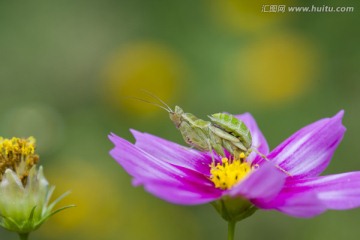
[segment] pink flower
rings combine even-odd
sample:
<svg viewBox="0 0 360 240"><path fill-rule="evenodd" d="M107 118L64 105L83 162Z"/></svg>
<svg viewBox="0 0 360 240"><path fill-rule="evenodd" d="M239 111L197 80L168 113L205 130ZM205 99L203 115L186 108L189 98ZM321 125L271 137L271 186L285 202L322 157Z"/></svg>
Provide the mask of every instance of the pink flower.
<svg viewBox="0 0 360 240"><path fill-rule="evenodd" d="M295 217L313 217L329 209L344 210L360 206L360 172L353 172L324 176L319 176L328 165L336 148L344 135L345 129L341 122L344 112L341 111L333 117L319 120L301 129L291 136L269 153L269 148L267 143L251 114L247 113L236 116L246 124L252 133L253 145L260 152L267 156L270 162L266 161L253 151L244 161L249 166L240 180L229 179L229 174L237 174L235 165L230 168L224 169L235 162L214 154L215 164L212 164L211 154L188 148L149 134L131 130L136 140L135 145L113 134L108 136L115 146L109 154L133 177L133 185L143 185L146 190L156 196L172 203L190 205L214 202L224 199L241 199L247 201L255 209L273 209ZM223 181L225 187L219 186ZM216 179L221 179L219 185Z"/></svg>

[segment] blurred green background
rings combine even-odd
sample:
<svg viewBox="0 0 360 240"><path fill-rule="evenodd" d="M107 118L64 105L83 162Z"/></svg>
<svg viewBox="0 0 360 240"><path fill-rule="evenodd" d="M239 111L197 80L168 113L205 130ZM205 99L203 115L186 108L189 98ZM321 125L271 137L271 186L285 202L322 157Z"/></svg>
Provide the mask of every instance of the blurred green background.
<svg viewBox="0 0 360 240"><path fill-rule="evenodd" d="M6 137L31 135L37 138L41 163L50 182L56 186L55 196L70 189L72 193L61 204L75 203L78 207L59 214L31 235L31 239L145 239L226 239L226 224L209 205L184 207L170 204L145 192L142 187L132 188L129 175L107 154L112 147L106 136L111 132L133 141L128 129L133 128L184 144L179 134L164 111L153 106L128 98L130 96L148 98L141 89L149 90L173 106L178 105L202 118L211 113L225 111L233 113L252 112L272 148L303 126L324 117L332 116L341 109L345 109L344 123L348 130L326 174L360 170L360 150L358 146L360 133L360 73L360 38L358 0L341 1L275 0L259 1L212 0L202 1L148 1L144 0L124 1L76 1L64 0L60 1L0 1L0 135ZM237 239L358 239L359 233L360 209L340 212L331 211L312 219L296 219L271 211L261 211L237 225ZM295 6L346 6L355 7L354 13L265 13L260 10L264 4ZM0 239L18 239L15 234L0 230Z"/></svg>

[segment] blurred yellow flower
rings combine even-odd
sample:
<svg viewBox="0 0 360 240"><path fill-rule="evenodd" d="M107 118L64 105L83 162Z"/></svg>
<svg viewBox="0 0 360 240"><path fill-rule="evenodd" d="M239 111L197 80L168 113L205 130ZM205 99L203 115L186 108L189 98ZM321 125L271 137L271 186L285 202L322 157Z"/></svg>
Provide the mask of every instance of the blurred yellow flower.
<svg viewBox="0 0 360 240"><path fill-rule="evenodd" d="M220 23L224 28L234 32L243 31L258 31L263 30L263 28L275 23L283 19L287 16L284 12L267 12L270 5L278 7L290 4L294 2L294 0L270 0L265 2L261 1L252 1L230 0L210 0L210 6L211 12L216 22Z"/></svg>
<svg viewBox="0 0 360 240"><path fill-rule="evenodd" d="M148 97L141 89L147 90L157 95L166 102L171 103L182 84L184 79L184 66L178 55L166 46L155 42L139 42L129 44L113 54L113 56L105 67L104 78L104 95L110 104L121 109L142 115L150 113L158 110L158 108L152 107L139 101L127 97L135 96L148 99Z"/></svg>
<svg viewBox="0 0 360 240"><path fill-rule="evenodd" d="M155 204L154 199L141 192L142 196L136 198L137 192L129 185L130 179L125 174L120 176L116 170L113 175L109 168L101 167L90 162L79 159L72 159L71 162L59 161L61 165L48 170L48 178L56 183L57 192L64 189L70 189L71 193L68 197L62 200L62 204L74 203L76 207L64 214L55 215L46 225L47 226L38 231L41 239L75 239L79 240L84 239L88 240L93 239L136 239L140 240L153 239L199 239L199 231L192 215L185 212L175 206L169 205L164 206L163 203ZM163 227L166 221L166 228ZM187 229L186 233L182 229ZM176 233L176 237L172 236Z"/></svg>
<svg viewBox="0 0 360 240"><path fill-rule="evenodd" d="M110 177L97 169L96 167L77 159L73 159L71 164L61 161L62 167L48 168L48 178L56 183L56 189L70 189L71 193L67 198L63 200L63 204L73 203L77 206L66 214L55 216L49 222L46 227L40 230L41 234L52 239L64 239L75 235L77 239L100 239L103 237L106 239L112 239L123 218L120 217L121 209L123 206L121 199L115 190L117 185L111 181Z"/></svg>
<svg viewBox="0 0 360 240"><path fill-rule="evenodd" d="M317 50L313 44L302 36L282 33L281 34L264 37L256 41L245 49L241 49L235 53L234 58L227 67L228 80L225 83L230 96L234 99L241 100L248 99L252 102L256 102L265 105L283 102L301 95L305 93L314 84L315 70L319 67Z"/></svg>

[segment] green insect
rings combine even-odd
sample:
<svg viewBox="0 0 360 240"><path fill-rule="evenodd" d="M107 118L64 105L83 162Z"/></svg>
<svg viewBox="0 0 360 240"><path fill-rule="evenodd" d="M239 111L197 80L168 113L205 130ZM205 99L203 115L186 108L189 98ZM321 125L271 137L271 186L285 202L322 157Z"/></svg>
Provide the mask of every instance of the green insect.
<svg viewBox="0 0 360 240"><path fill-rule="evenodd" d="M260 156L267 161L269 161L266 156L261 153L255 148L252 147L252 137L249 129L245 124L245 123L230 114L222 113L218 113L210 115L211 122L200 119L189 113L185 113L179 106L175 106L174 111L167 105L159 99L167 107L163 109L168 110L171 119L182 135L186 143L202 151L210 151L215 150L215 152L222 156L225 156L224 149L226 149L233 157L242 159L247 157L253 150ZM288 172L277 165L274 166L289 176L291 176Z"/></svg>
<svg viewBox="0 0 360 240"><path fill-rule="evenodd" d="M169 117L181 134L185 142L191 146L201 151L214 151L221 156L225 156L224 148L235 158L246 158L253 150L260 156L267 161L270 161L262 154L256 149L252 147L252 137L249 129L244 122L238 119L234 115L223 113L216 113L209 116L211 121L206 121L201 119L190 113L185 113L181 107L177 106L176 105L173 111L166 103L156 96L151 93L143 90L149 95L159 101L163 105L138 98L134 98L142 101L160 107L169 113ZM276 167L288 175L291 176L287 171L276 165Z"/></svg>
<svg viewBox="0 0 360 240"><path fill-rule="evenodd" d="M211 121L206 121L201 119L190 113L186 113L179 106L175 106L174 110L169 107L166 103L156 96L151 93L143 90L149 95L159 101L162 105L142 99L136 98L141 101L155 105L167 111L170 118L182 135L185 142L191 146L201 151L214 151L221 156L225 156L224 148L235 158L238 158L242 153L243 158L248 156L251 153L252 139L250 131L242 121L229 114L223 113L217 113L210 116L209 117Z"/></svg>
<svg viewBox="0 0 360 240"><path fill-rule="evenodd" d="M234 116L230 114L222 113L215 113L217 114L213 114L209 117L214 124L237 138L241 141L237 144L235 145L246 153L250 153L250 150L252 146L252 137L249 128L245 125L246 124ZM226 148L229 152L234 152L227 148Z"/></svg>
<svg viewBox="0 0 360 240"><path fill-rule="evenodd" d="M210 118L214 123L197 118L196 116L190 113L185 113L181 107L176 106L173 112L170 107L168 110L169 114L172 121L179 130L187 144L202 151L209 151L213 150L221 156L225 156L224 148L233 156L237 157L244 152L244 156L248 156L251 151L251 136L250 132L244 123L231 115L222 113L220 114L213 114ZM241 129L247 129L244 131Z"/></svg>

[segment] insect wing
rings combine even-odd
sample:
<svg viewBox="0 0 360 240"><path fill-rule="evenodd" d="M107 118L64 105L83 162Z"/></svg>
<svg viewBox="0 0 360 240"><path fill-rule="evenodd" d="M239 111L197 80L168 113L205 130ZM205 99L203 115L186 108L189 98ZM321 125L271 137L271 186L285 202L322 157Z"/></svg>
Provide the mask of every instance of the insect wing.
<svg viewBox="0 0 360 240"><path fill-rule="evenodd" d="M245 124L245 123L233 116L234 115L223 113L217 113L212 115L208 117L217 125L224 129L226 131L232 134L236 137L238 137L243 144L246 148L251 148L252 142L252 137L250 131L246 125Z"/></svg>

